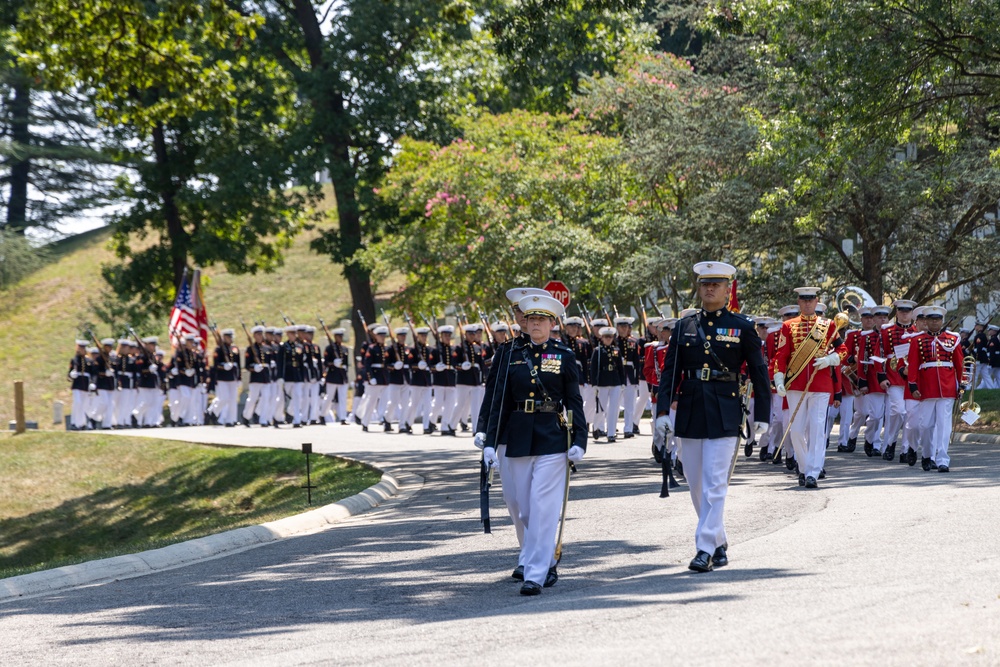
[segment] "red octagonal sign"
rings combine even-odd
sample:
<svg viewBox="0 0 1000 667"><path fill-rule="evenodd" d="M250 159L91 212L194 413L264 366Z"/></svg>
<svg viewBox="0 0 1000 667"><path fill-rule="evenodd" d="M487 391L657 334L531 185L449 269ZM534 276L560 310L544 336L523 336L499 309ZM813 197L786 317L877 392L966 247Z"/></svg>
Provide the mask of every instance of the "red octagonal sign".
<svg viewBox="0 0 1000 667"><path fill-rule="evenodd" d="M547 291L566 308L570 304L571 298L571 294L568 288L563 282L555 280L551 280L542 288Z"/></svg>

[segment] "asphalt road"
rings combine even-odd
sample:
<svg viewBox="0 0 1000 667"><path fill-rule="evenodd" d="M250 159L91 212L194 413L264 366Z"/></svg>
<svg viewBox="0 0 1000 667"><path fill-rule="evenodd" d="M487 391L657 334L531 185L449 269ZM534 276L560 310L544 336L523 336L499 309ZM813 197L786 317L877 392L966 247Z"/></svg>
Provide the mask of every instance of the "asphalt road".
<svg viewBox="0 0 1000 667"><path fill-rule="evenodd" d="M493 499L494 533L483 535L478 519L478 457L470 438L364 433L356 425L274 430L208 427L141 432L148 435L222 444L295 447L311 441L317 451L338 453L422 476L397 500L323 531L161 573L0 604L0 665L217 664L458 665L481 664L742 664L1000 665L1000 494L997 489L1000 445L955 444L949 475L851 454L829 454L827 478L818 490L803 490L783 468L740 458L727 506L731 566L706 574L689 573L695 515L685 486L668 499L658 499L659 473L649 456L650 436L591 447L573 482L560 582L537 598L522 598L509 574L516 562L516 540L496 489Z"/></svg>

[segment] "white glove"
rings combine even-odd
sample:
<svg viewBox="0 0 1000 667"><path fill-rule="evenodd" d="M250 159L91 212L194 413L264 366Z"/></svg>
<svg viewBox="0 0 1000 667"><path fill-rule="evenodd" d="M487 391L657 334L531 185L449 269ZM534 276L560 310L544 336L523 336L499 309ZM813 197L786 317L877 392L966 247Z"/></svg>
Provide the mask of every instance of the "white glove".
<svg viewBox="0 0 1000 667"><path fill-rule="evenodd" d="M200 393L205 394L207 394L207 389L206 385L202 384L199 387Z"/></svg>
<svg viewBox="0 0 1000 667"><path fill-rule="evenodd" d="M482 449L484 448L486 434L482 432L477 432L474 437L474 444L477 448Z"/></svg>
<svg viewBox="0 0 1000 667"><path fill-rule="evenodd" d="M227 371L231 370L233 366L234 365L230 362L227 362L223 363L223 369Z"/></svg>
<svg viewBox="0 0 1000 667"><path fill-rule="evenodd" d="M148 369L150 373L151 372L155 372L158 370L158 366L155 364L151 364Z"/></svg>
<svg viewBox="0 0 1000 667"><path fill-rule="evenodd" d="M574 445L568 451L567 455L570 462L577 463L583 459L585 452L580 446Z"/></svg>
<svg viewBox="0 0 1000 667"><path fill-rule="evenodd" d="M74 380L78 378L80 374L78 371L74 370L69 373L70 378Z"/></svg>
<svg viewBox="0 0 1000 667"><path fill-rule="evenodd" d="M466 361L461 364L461 369L465 371L467 371L471 369L472 365L470 362Z"/></svg>
<svg viewBox="0 0 1000 667"><path fill-rule="evenodd" d="M485 447L483 450L483 457L487 467L494 466L499 466L499 460L497 456L496 451L493 447Z"/></svg>
<svg viewBox="0 0 1000 667"><path fill-rule="evenodd" d="M262 372L264 367L263 365L258 363L259 364L254 364L253 368L254 372L258 373Z"/></svg>
<svg viewBox="0 0 1000 667"><path fill-rule="evenodd" d="M171 371L171 375L176 376L180 375L179 374L179 369L176 367L172 367L170 373Z"/></svg>
<svg viewBox="0 0 1000 667"><path fill-rule="evenodd" d="M400 370L404 367L402 366L404 365L402 361L396 361L393 365L394 369L396 370Z"/></svg>
<svg viewBox="0 0 1000 667"><path fill-rule="evenodd" d="M114 370L112 369L106 369L105 373L104 374L108 377L113 377L114 375Z"/></svg>
<svg viewBox="0 0 1000 667"><path fill-rule="evenodd" d="M669 415L662 415L656 418L654 429L653 443L658 449L662 449L665 443L667 435L673 428Z"/></svg>
<svg viewBox="0 0 1000 667"><path fill-rule="evenodd" d="M776 372L774 375L774 382L777 394L781 397L785 397L787 392L784 383L785 375L784 373Z"/></svg>
<svg viewBox="0 0 1000 667"><path fill-rule="evenodd" d="M446 370L446 365L443 363L439 363L435 365L435 370L439 372L442 372Z"/></svg>
<svg viewBox="0 0 1000 667"><path fill-rule="evenodd" d="M88 386L88 391L96 391L97 387L96 388L96 384L92 383L91 382Z"/></svg>
<svg viewBox="0 0 1000 667"><path fill-rule="evenodd" d="M333 365L338 368L342 368L343 366L343 360L340 358L335 358L333 362Z"/></svg>
<svg viewBox="0 0 1000 667"><path fill-rule="evenodd" d="M369 384L375 386L373 385L377 385L377 380L374 378L373 378L369 380Z"/></svg>
<svg viewBox="0 0 1000 667"><path fill-rule="evenodd" d="M840 361L839 355L836 353L831 353L829 355L815 359L814 364L814 368L818 370L839 365Z"/></svg>
<svg viewBox="0 0 1000 667"><path fill-rule="evenodd" d="M273 369L276 368L276 362L273 360L272 359L269 363L269 367Z"/></svg>
<svg viewBox="0 0 1000 667"><path fill-rule="evenodd" d="M754 441L755 439L758 443L769 430L769 424L765 422L754 422Z"/></svg>
<svg viewBox="0 0 1000 667"><path fill-rule="evenodd" d="M427 370L428 366L426 362L424 360L420 360L417 366L419 370Z"/></svg>
<svg viewBox="0 0 1000 667"><path fill-rule="evenodd" d="M188 377L193 377L195 374L195 369L191 368L187 368L186 370L185 368L184 374Z"/></svg>

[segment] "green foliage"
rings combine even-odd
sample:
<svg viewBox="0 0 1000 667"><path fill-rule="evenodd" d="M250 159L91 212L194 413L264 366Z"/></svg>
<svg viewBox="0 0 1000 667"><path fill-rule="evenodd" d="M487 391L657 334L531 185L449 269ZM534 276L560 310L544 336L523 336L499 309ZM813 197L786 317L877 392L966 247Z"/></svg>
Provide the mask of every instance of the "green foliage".
<svg viewBox="0 0 1000 667"><path fill-rule="evenodd" d="M516 284L542 284L552 278L564 279L582 301L589 295L614 295L619 289L606 267L616 265L633 252L638 238L637 201L638 184L632 171L617 158L621 146L615 138L590 133L588 122L576 117L519 111L495 116L486 114L459 122L464 135L444 147L404 137L393 169L378 196L399 209L401 227L372 246L363 256L378 280L397 270L405 273L408 285L395 296L394 305L417 309L438 307L442 302L477 303L485 307L503 306L503 288Z"/></svg>
<svg viewBox="0 0 1000 667"><path fill-rule="evenodd" d="M29 240L22 234L0 228L0 291L12 286L24 277L44 264L46 257L45 249L32 246Z"/></svg>

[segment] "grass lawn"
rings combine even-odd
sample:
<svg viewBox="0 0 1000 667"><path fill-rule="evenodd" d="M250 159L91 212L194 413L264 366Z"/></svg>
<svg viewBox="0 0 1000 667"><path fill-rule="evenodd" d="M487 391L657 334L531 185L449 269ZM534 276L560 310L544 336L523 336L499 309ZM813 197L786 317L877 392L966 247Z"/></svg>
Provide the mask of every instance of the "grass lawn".
<svg viewBox="0 0 1000 667"><path fill-rule="evenodd" d="M310 509L306 502L304 454L288 450L221 448L158 440L77 433L30 433L19 436L0 435L0 578L100 558L141 551L234 528L262 523ZM382 474L365 466L339 459L312 455L313 508L348 497L378 482Z"/></svg>

